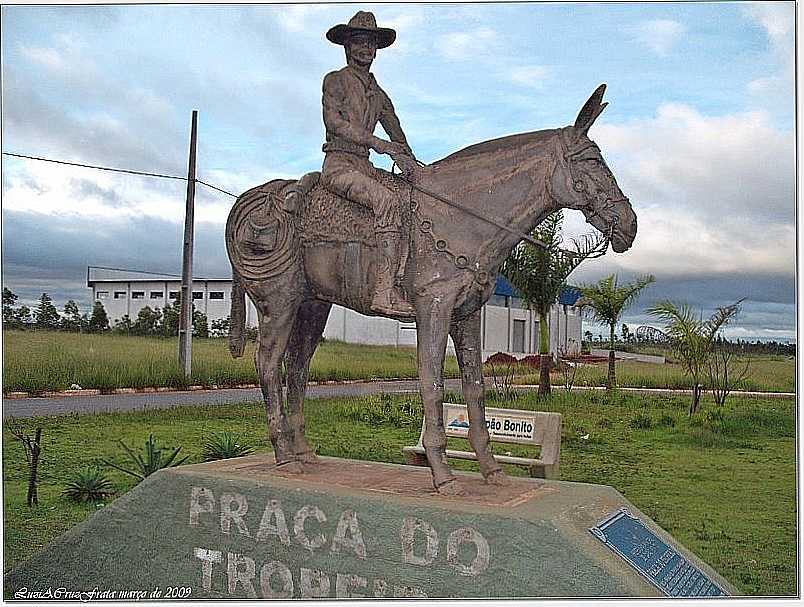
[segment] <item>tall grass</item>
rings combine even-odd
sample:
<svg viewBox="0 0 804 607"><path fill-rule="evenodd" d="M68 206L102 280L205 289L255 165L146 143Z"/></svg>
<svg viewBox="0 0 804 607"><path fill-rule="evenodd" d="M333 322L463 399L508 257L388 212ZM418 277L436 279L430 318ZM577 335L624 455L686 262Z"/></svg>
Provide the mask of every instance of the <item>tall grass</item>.
<svg viewBox="0 0 804 607"><path fill-rule="evenodd" d="M189 385L216 386L233 386L257 382L254 360L255 343L248 343L243 357L235 360L229 355L226 339L194 339L192 377L187 379L177 363L178 339L42 332L6 331L4 337L3 391L39 392L68 389L73 383L87 389L109 390L126 387L163 387L184 388ZM414 348L358 345L327 341L320 345L311 363L310 381L404 378L417 378L416 355ZM457 364L454 357L448 357L445 373L453 377L457 375Z"/></svg>
<svg viewBox="0 0 804 607"><path fill-rule="evenodd" d="M232 386L257 383L257 377L254 365L254 343L248 342L243 358L232 359L225 339L195 339L193 343L193 366L191 379L186 379L177 362L177 339L41 332L5 331L4 335L3 392L22 391L34 393L68 389L73 383L85 388L105 390L127 387L163 387L184 388L189 385L216 386ZM351 344L335 341L326 341L320 345L313 358L310 371L310 381L417 378L416 348ZM752 357L748 376L734 388L745 390L791 392L795 390L795 361L787 357L765 355ZM662 365L620 360L617 364L618 385L630 387L690 388L691 384L679 365L671 363ZM574 385L597 386L606 384L606 363L579 367ZM528 367L520 367L515 382L538 384L538 371ZM445 376L458 377L458 368L454 356L448 356L445 365ZM485 369L487 387L491 385L491 367ZM553 384L560 384L562 379L559 373L553 373Z"/></svg>

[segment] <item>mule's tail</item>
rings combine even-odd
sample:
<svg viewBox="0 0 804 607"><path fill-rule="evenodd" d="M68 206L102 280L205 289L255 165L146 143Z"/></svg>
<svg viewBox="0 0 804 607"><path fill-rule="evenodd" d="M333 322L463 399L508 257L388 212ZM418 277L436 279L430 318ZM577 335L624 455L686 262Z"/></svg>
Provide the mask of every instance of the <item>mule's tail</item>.
<svg viewBox="0 0 804 607"><path fill-rule="evenodd" d="M246 309L245 292L237 272L233 270L233 276L231 296L231 305L229 331L229 348L231 355L235 358L243 356L246 339L245 322L246 324Z"/></svg>

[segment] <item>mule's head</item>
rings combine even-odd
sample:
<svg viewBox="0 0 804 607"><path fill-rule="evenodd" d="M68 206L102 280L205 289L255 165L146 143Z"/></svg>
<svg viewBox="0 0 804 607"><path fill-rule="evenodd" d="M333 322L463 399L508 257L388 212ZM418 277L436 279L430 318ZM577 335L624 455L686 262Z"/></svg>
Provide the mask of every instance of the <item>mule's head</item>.
<svg viewBox="0 0 804 607"><path fill-rule="evenodd" d="M604 234L610 237L612 248L620 254L631 247L637 231L637 220L628 198L622 193L613 175L603 159L599 148L587 135L589 128L608 103L601 103L605 88L603 83L592 95L581 110L573 126L564 128L559 131L556 167L550 179L551 193L559 207L576 209L583 212L587 221Z"/></svg>

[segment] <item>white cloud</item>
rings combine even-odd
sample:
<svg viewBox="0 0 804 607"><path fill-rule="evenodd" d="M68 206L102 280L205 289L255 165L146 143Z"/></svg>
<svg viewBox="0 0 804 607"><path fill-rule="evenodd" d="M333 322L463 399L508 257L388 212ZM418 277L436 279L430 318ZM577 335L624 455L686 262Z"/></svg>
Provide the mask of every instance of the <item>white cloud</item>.
<svg viewBox="0 0 804 607"><path fill-rule="evenodd" d="M454 32L440 36L437 40L437 47L440 53L446 58L450 60L463 60L472 58L479 54L481 55L488 51L488 45L493 44L497 38L497 34L493 29L487 28L479 28L471 31L461 32Z"/></svg>
<svg viewBox="0 0 804 607"><path fill-rule="evenodd" d="M597 125L592 133L625 194L630 197L638 217L638 234L633 248L625 254L612 257L611 263L637 273L650 272L675 275L736 272L751 273L773 272L787 274L793 273L795 247L793 134L773 128L766 112L750 112L714 117L703 115L690 106L667 104L660 107L655 118L616 125ZM577 232L585 231L575 217L567 223Z"/></svg>
<svg viewBox="0 0 804 607"><path fill-rule="evenodd" d="M772 3L752 3L744 5L743 10L748 17L761 25L765 30L774 48L787 50L791 48L793 41L793 28L795 21L795 8L794 3L774 2Z"/></svg>
<svg viewBox="0 0 804 607"><path fill-rule="evenodd" d="M101 78L101 74L96 64L87 54L87 47L81 39L74 35L61 34L55 37L53 46L20 46L20 53L31 62L44 68L52 75L66 81L73 80L73 84L79 83L83 85L91 83L93 79Z"/></svg>
<svg viewBox="0 0 804 607"><path fill-rule="evenodd" d="M669 52L686 30L685 26L676 21L667 19L657 19L640 22L635 29L636 39L658 55L663 57L668 55Z"/></svg>
<svg viewBox="0 0 804 607"><path fill-rule="evenodd" d="M770 50L779 66L770 74L753 80L747 84L748 92L757 99L788 103L792 106L794 91L795 66L794 61L794 39L795 9L793 4L779 3L749 4L743 8L744 14L764 29L770 44Z"/></svg>
<svg viewBox="0 0 804 607"><path fill-rule="evenodd" d="M509 69L505 74L506 79L515 84L522 86L536 88L541 88L545 80L549 74L549 67L538 65L529 65L527 66L521 66Z"/></svg>
<svg viewBox="0 0 804 607"><path fill-rule="evenodd" d="M330 7L320 4L296 4L294 5L283 5L276 12L276 18L279 24L287 31L293 33L300 33L309 30L309 18L316 15L324 11L329 10Z"/></svg>

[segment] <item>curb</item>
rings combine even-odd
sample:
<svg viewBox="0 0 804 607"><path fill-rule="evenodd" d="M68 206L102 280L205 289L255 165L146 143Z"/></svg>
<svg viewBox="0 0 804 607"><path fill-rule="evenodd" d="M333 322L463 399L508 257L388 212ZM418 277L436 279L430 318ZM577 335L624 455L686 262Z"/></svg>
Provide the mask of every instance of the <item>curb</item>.
<svg viewBox="0 0 804 607"><path fill-rule="evenodd" d="M3 399L11 400L33 398L52 398L125 394L204 391L208 391L228 389L256 389L261 387L257 384L239 384L231 386L212 385L207 387L202 385L192 385L185 388L177 388L164 386L135 388L119 388L103 391L99 389L73 389L61 391L46 391L39 393L22 392L16 391L7 393L2 395ZM417 378L375 378L367 380L329 380L308 382L308 385L316 386L323 385L343 385L363 383L403 381L413 381Z"/></svg>
<svg viewBox="0 0 804 607"><path fill-rule="evenodd" d="M98 389L89 389L54 391L47 391L40 393L18 392L10 392L3 395L4 399L13 400L31 398L52 398L125 394L180 392L203 391L211 391L225 389L256 389L261 387L257 384L241 384L233 386L222 386L214 385L207 387L200 385L193 385L186 388L160 387L126 388L119 388L107 391L102 391ZM310 386L333 385L344 385L379 382L410 381L415 381L417 378L376 378L367 380L330 380L307 382ZM687 395L693 392L687 389L624 387L620 387L616 390L635 393L652 394ZM760 398L794 398L798 395L793 392L732 391L730 395ZM605 386L573 386L571 391L606 391ZM539 384L514 384L510 387L520 390L535 389ZM553 390L564 390L564 385L551 385Z"/></svg>

